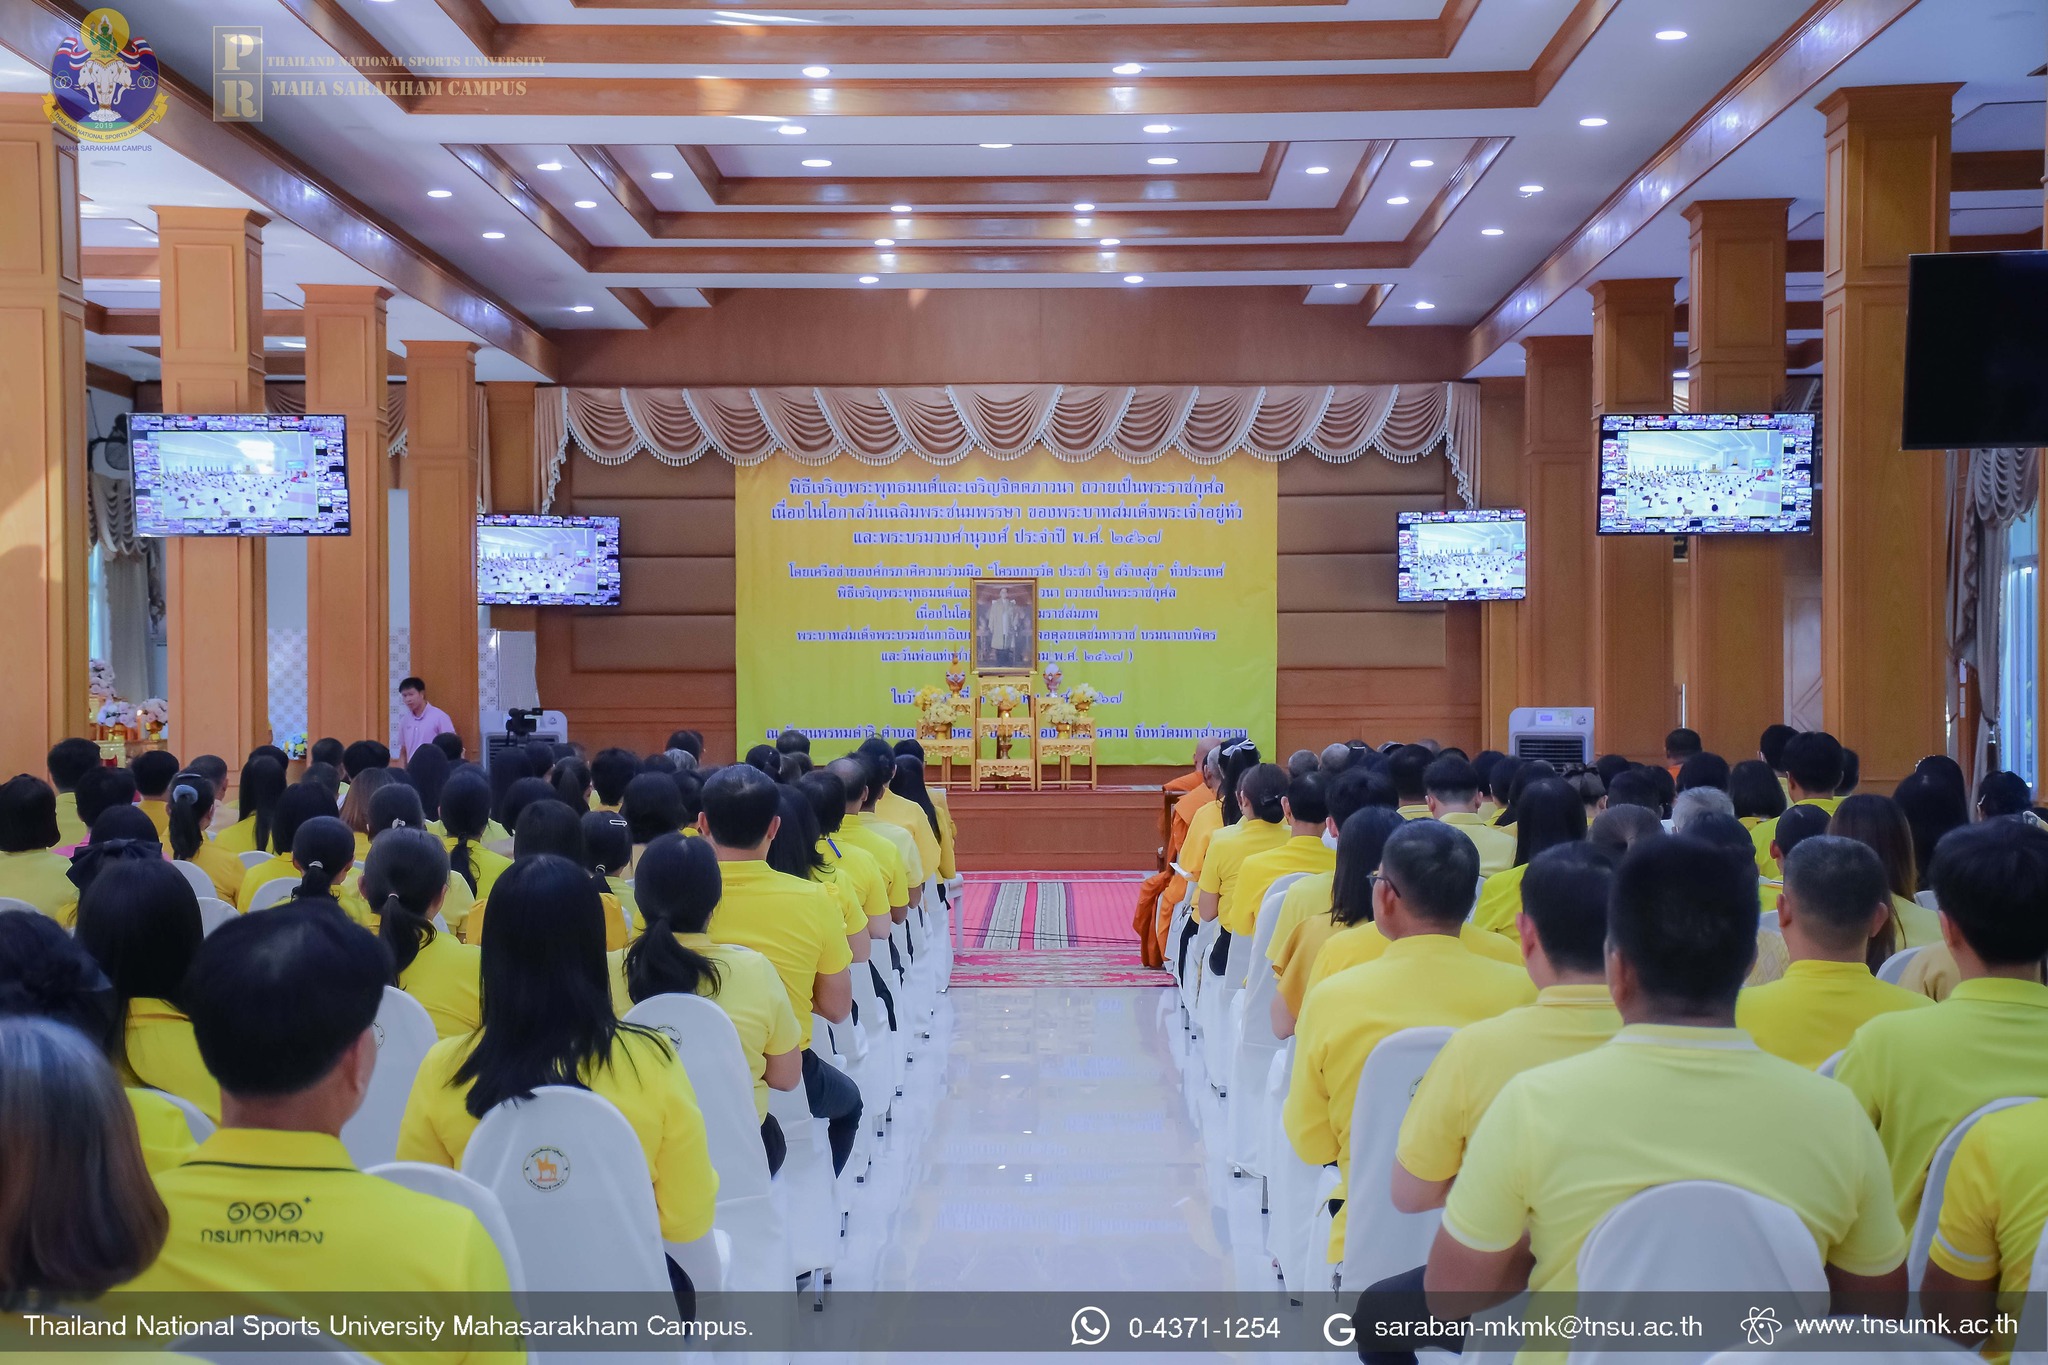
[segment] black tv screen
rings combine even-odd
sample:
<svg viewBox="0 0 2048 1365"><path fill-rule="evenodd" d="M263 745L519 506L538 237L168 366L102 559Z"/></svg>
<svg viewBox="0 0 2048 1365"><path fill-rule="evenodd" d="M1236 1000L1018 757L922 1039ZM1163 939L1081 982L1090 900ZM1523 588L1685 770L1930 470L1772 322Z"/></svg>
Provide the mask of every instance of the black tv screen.
<svg viewBox="0 0 2048 1365"><path fill-rule="evenodd" d="M1914 255L1910 258L1902 445L1906 449L2048 446L2048 277L2048 250Z"/></svg>

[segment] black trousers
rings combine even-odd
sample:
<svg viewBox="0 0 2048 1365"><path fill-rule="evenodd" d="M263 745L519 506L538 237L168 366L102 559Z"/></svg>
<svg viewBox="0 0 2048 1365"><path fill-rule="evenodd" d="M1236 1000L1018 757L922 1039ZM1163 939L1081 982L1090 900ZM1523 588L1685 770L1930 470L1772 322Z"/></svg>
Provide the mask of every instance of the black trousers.
<svg viewBox="0 0 2048 1365"><path fill-rule="evenodd" d="M884 973L870 960L868 966L877 996L884 1007L888 1017L888 1026L892 1032L898 1028L897 1018L892 995L885 982Z"/></svg>
<svg viewBox="0 0 2048 1365"><path fill-rule="evenodd" d="M672 1258L665 1258L673 1295L677 1308L679 1320L686 1322L696 1322L696 1295L693 1284L688 1275Z"/></svg>
<svg viewBox="0 0 2048 1365"><path fill-rule="evenodd" d="M803 1077L809 1109L813 1116L826 1119L835 1175L842 1171L850 1157L859 1129L862 1101L858 1085L843 1072L822 1060L807 1047L802 1054Z"/></svg>
<svg viewBox="0 0 2048 1365"><path fill-rule="evenodd" d="M1360 1296L1353 1317L1358 1355L1365 1365L1417 1365L1417 1347L1428 1346L1459 1354L1463 1338L1451 1335L1414 1339L1382 1333L1380 1323L1414 1323L1431 1317L1424 1292L1425 1267L1417 1267L1370 1285Z"/></svg>
<svg viewBox="0 0 2048 1365"><path fill-rule="evenodd" d="M1232 937L1230 931L1219 927L1209 958L1209 967L1212 974L1219 977L1225 976Z"/></svg>
<svg viewBox="0 0 2048 1365"><path fill-rule="evenodd" d="M1197 916L1190 915L1184 926L1176 954L1178 965L1177 976L1184 977L1187 969L1187 955L1190 947L1198 935L1200 922Z"/></svg>
<svg viewBox="0 0 2048 1365"><path fill-rule="evenodd" d="M787 1150L786 1138L775 1116L770 1113L761 1120L760 1131L769 1171L771 1177L780 1170L786 1158Z"/></svg>

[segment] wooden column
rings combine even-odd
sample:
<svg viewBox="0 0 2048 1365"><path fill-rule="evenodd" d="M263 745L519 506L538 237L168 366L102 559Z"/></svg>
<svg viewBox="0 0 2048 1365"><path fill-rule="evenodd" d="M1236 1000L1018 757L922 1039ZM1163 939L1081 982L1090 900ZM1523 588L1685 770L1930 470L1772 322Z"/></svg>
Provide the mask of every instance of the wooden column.
<svg viewBox="0 0 2048 1365"><path fill-rule="evenodd" d="M9 188L0 209L0 443L0 598L5 600L6 648L0 651L0 689L7 720L0 724L0 779L21 772L42 774L47 750L58 739L87 733L86 367L75 139L52 126L37 95L0 93L0 182Z"/></svg>
<svg viewBox="0 0 2048 1365"><path fill-rule="evenodd" d="M468 752L480 754L475 520L481 459L475 369L476 344L458 341L415 341L406 343L411 639L411 670L428 682L430 698L455 722Z"/></svg>
<svg viewBox="0 0 2048 1365"><path fill-rule="evenodd" d="M256 744L270 742L265 541L261 538L176 537L166 540L167 672L171 748L184 756L213 752L234 765ZM164 412L261 412L265 411L261 234L268 218L246 209L158 206Z"/></svg>
<svg viewBox="0 0 2048 1365"><path fill-rule="evenodd" d="M313 539L308 553L308 734L351 741L368 738L384 741L390 730L386 389L387 385L386 304L392 293L380 286L304 285L308 413L343 414L347 424L351 535Z"/></svg>
<svg viewBox="0 0 2048 1365"><path fill-rule="evenodd" d="M485 384L488 421L490 492L487 511L510 513L539 513L545 496L545 472L534 446L534 421L538 387L535 383L506 381ZM539 618L536 607L493 606L489 620L497 630L537 631Z"/></svg>
<svg viewBox="0 0 2048 1365"><path fill-rule="evenodd" d="M1774 410L1785 385L1785 273L1788 199L1697 201L1684 212L1691 227L1688 344L1689 410L1696 412L1764 412ZM1764 728L1784 718L1784 545L1772 536L1713 536L1691 538L1685 654L1689 664L1686 716L1709 750L1727 756L1748 756Z"/></svg>
<svg viewBox="0 0 2048 1365"><path fill-rule="evenodd" d="M1594 621L1592 666L1597 748L1602 752L1618 752L1638 761L1662 763L1664 737L1677 721L1677 707L1672 667L1671 538L1665 536L1598 536L1594 543ZM1604 280L1593 285L1593 414L1669 412L1672 404L1671 357L1675 309L1675 278Z"/></svg>
<svg viewBox="0 0 2048 1365"><path fill-rule="evenodd" d="M1827 728L1860 753L1865 788L1886 791L1924 756L1948 751L1945 717L1946 463L1939 453L1899 450L1908 255L1948 249L1952 84L1840 89L1818 106L1826 118L1826 177L1823 411L1823 711Z"/></svg>
<svg viewBox="0 0 2048 1365"><path fill-rule="evenodd" d="M1588 337L1553 336L1525 339L1523 483L1527 502L1530 549L1530 589L1517 621L1518 695L1522 704L1555 707L1592 705L1593 614L1591 593L1596 517L1597 454L1592 421L1592 351Z"/></svg>
<svg viewBox="0 0 2048 1365"><path fill-rule="evenodd" d="M1526 382L1519 377L1480 379L1482 461L1479 487L1475 491L1480 506L1490 508L1527 508L1523 469ZM1526 604L1522 602L1479 603L1481 627L1481 734L1483 747L1506 750L1509 712L1520 703L1519 621Z"/></svg>

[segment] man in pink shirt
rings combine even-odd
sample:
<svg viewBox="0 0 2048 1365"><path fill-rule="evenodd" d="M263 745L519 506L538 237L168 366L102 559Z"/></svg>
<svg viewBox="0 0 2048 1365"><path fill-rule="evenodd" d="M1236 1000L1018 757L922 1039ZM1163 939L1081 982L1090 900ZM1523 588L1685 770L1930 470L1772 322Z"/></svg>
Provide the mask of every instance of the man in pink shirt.
<svg viewBox="0 0 2048 1365"><path fill-rule="evenodd" d="M427 701L425 683L419 677L408 677L401 682L399 692L407 712L399 727L399 763L404 764L415 751L430 744L436 735L458 733L447 713Z"/></svg>

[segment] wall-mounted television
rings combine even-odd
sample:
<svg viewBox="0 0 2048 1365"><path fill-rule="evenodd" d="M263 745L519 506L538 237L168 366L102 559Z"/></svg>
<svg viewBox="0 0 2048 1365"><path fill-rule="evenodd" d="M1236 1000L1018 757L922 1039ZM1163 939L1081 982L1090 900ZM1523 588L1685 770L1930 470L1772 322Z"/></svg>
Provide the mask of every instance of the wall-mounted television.
<svg viewBox="0 0 2048 1365"><path fill-rule="evenodd" d="M1902 444L1904 449L1955 449L2048 446L2048 251L2025 251L1913 255L1909 258Z"/></svg>
<svg viewBox="0 0 2048 1365"><path fill-rule="evenodd" d="M1402 602L1440 602L1518 600L1527 596L1527 529L1524 509L1471 509L1436 512L1401 512L1397 516L1398 600Z"/></svg>
<svg viewBox="0 0 2048 1365"><path fill-rule="evenodd" d="M1599 419L1598 531L1602 534L1706 535L1811 532L1813 512L1813 441L1815 417L1812 413L1607 414Z"/></svg>
<svg viewBox="0 0 2048 1365"><path fill-rule="evenodd" d="M346 536L350 531L345 419L339 415L133 413L128 418L138 534L151 537L204 536Z"/></svg>
<svg viewBox="0 0 2048 1365"><path fill-rule="evenodd" d="M486 513L477 522L477 574L479 602L492 605L612 607L620 603L619 518Z"/></svg>

